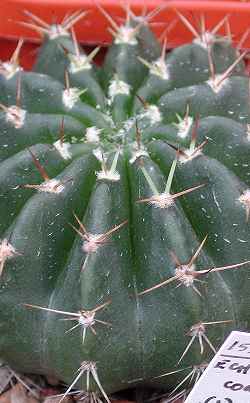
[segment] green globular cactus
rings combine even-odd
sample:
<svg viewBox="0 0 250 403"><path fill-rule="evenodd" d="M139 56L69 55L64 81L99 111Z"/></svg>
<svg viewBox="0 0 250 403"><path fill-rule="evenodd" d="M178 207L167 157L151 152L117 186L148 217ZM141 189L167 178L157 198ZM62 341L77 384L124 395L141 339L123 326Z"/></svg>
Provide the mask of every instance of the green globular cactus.
<svg viewBox="0 0 250 403"><path fill-rule="evenodd" d="M200 374L216 349L232 329L249 330L250 282L250 225L248 221L250 209L250 135L249 80L244 71L243 55L233 48L229 39L216 36L225 19L210 33L203 27L201 34L179 13L180 18L194 32L195 40L166 54L166 42L162 48L148 27L147 18L137 17L128 9L125 24L120 26L101 10L110 21L114 41L108 51L102 68L98 69L91 63L97 49L87 56L77 43L72 26L84 13L74 13L61 24L50 26L28 12L32 22L28 24L44 34L45 41L42 46L33 72L24 72L18 64L21 41L10 61L0 65L1 138L0 165L0 356L13 367L23 371L55 376L70 385L65 393L81 389L83 398L108 402L110 393L137 386L162 387L170 392L177 391L184 381Z"/></svg>

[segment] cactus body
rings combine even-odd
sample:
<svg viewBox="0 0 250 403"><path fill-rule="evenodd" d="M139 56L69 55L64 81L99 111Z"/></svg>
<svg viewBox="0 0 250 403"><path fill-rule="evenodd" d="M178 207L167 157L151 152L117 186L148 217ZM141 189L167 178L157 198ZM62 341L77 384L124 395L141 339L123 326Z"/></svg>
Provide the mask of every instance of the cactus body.
<svg viewBox="0 0 250 403"><path fill-rule="evenodd" d="M0 179L0 262L1 266L0 307L0 355L18 370L54 375L70 384L77 369L82 368L76 387L100 392L107 401L106 394L137 385L163 386L170 391L180 375L157 378L161 374L174 370L180 358L186 366L200 364L211 355L231 329L249 329L249 248L250 234L248 218L250 205L249 143L249 90L242 60L230 70L238 55L228 41L215 42L206 47L198 43L182 46L166 56L146 25L134 30L134 22L125 25L117 34L101 70L97 70L65 32L55 38L48 37L41 50L34 72L16 72L12 77L0 76L1 126ZM202 352L197 337L182 358L190 336L187 332L197 323L222 322L200 331L210 340ZM86 312L81 316L69 317L46 309L75 313ZM216 74L212 78L208 63L212 58ZM228 67L231 75L219 82ZM86 385L86 373L91 377L91 385ZM199 247L206 234L207 240Z"/></svg>

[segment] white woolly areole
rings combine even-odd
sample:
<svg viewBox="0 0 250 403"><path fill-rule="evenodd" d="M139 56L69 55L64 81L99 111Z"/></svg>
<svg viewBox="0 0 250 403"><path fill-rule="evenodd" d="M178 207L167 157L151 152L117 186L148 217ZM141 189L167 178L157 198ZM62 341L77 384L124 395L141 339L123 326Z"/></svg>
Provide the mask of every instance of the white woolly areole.
<svg viewBox="0 0 250 403"><path fill-rule="evenodd" d="M67 160L72 158L72 155L70 151L69 151L71 147L71 144L66 142L61 142L61 140L57 140L59 141L54 142L53 145L59 153L64 160Z"/></svg>
<svg viewBox="0 0 250 403"><path fill-rule="evenodd" d="M159 58L151 64L150 70L149 70L152 75L155 75L159 77L164 80L169 80L170 76L169 71L169 65L164 62L166 61L161 58Z"/></svg>
<svg viewBox="0 0 250 403"><path fill-rule="evenodd" d="M177 128L178 129L177 136L183 139L187 137L188 134L193 123L193 118L188 116L188 117L175 124L175 125Z"/></svg>
<svg viewBox="0 0 250 403"><path fill-rule="evenodd" d="M84 241L82 247L83 251L87 253L92 253L96 252L99 247L102 244L98 243L99 239L104 235L102 234L89 234L88 239L89 240Z"/></svg>
<svg viewBox="0 0 250 403"><path fill-rule="evenodd" d="M65 29L64 29L62 25L58 24L52 24L48 33L49 38L52 40L53 40L61 36L70 36L69 32Z"/></svg>
<svg viewBox="0 0 250 403"><path fill-rule="evenodd" d="M110 171L106 171L106 173L104 170L97 172L97 178L98 180L102 180L104 179L109 181L113 181L113 182L121 180L120 179L120 174L116 171L112 172Z"/></svg>
<svg viewBox="0 0 250 403"><path fill-rule="evenodd" d="M57 194L61 193L64 189L65 187L59 180L55 179L49 179L51 180L47 180L40 184L37 188L39 192L44 192Z"/></svg>
<svg viewBox="0 0 250 403"><path fill-rule="evenodd" d="M87 328L93 326L95 323L95 312L93 312L87 311L83 312L79 311L80 315L78 322L82 327Z"/></svg>
<svg viewBox="0 0 250 403"><path fill-rule="evenodd" d="M187 287L192 286L194 282L194 275L193 273L195 270L196 269L194 264L189 267L188 265L184 265L178 266L175 270L175 274L180 282Z"/></svg>
<svg viewBox="0 0 250 403"><path fill-rule="evenodd" d="M148 153L142 143L140 146L140 148L138 148L138 146L137 142L134 142L132 145L132 156L129 161L130 163L131 164L132 164L139 158L143 156L148 156Z"/></svg>
<svg viewBox="0 0 250 403"><path fill-rule="evenodd" d="M80 94L80 90L77 88L72 87L74 88L65 89L62 94L62 101L65 107L69 109L72 109L75 104L79 99Z"/></svg>
<svg viewBox="0 0 250 403"><path fill-rule="evenodd" d="M205 334L205 326L202 322L198 322L200 323L195 324L191 327L189 332L187 333L191 336L195 336L199 334ZM206 366L205 367L206 369Z"/></svg>
<svg viewBox="0 0 250 403"><path fill-rule="evenodd" d="M0 242L0 263L4 262L7 259L13 257L16 253L16 251L14 247L10 244L6 238Z"/></svg>
<svg viewBox="0 0 250 403"><path fill-rule="evenodd" d="M148 157L149 155L147 151L145 149L141 148L140 149L133 152L132 155L132 156L129 161L130 163L131 164L132 164L138 159L141 157L146 156Z"/></svg>
<svg viewBox="0 0 250 403"><path fill-rule="evenodd" d="M75 55L73 54L69 56L71 61L69 67L69 72L74 73L72 74L79 72L83 70L89 70L92 68L91 64L88 60L87 56L83 54L79 55Z"/></svg>
<svg viewBox="0 0 250 403"><path fill-rule="evenodd" d="M137 40L135 36L135 29L129 26L124 25L119 27L119 30L115 39L114 43L117 44L126 44L131 45L133 46L138 44Z"/></svg>
<svg viewBox="0 0 250 403"><path fill-rule="evenodd" d="M223 74L218 74L213 78L211 78L208 80L206 82L216 94L220 92L220 91L223 87L224 86L228 83L228 78L225 78L225 79L221 81L222 77L223 79Z"/></svg>
<svg viewBox="0 0 250 403"><path fill-rule="evenodd" d="M0 74L4 76L6 79L7 80L11 79L15 74L23 70L20 66L15 63L7 62L2 62L0 66Z"/></svg>
<svg viewBox="0 0 250 403"><path fill-rule="evenodd" d="M184 152L187 157L184 157L186 156L180 154L179 159L180 163L183 164L184 164L192 160L201 155L202 155L202 151L201 150L195 151L196 150L185 149Z"/></svg>
<svg viewBox="0 0 250 403"><path fill-rule="evenodd" d="M100 141L100 137L99 137L102 131L102 129L100 129L94 126L90 127L89 126L86 130L85 137L86 137L86 141L90 143L95 143Z"/></svg>
<svg viewBox="0 0 250 403"><path fill-rule="evenodd" d="M250 142L250 124L247 124L246 127L247 140L249 140Z"/></svg>
<svg viewBox="0 0 250 403"><path fill-rule="evenodd" d="M132 128L135 123L135 117L131 117L122 123L122 127L121 128L117 133L115 136L116 137L119 139L120 138L124 138L127 134L128 131Z"/></svg>
<svg viewBox="0 0 250 403"><path fill-rule="evenodd" d="M108 94L111 101L112 103L116 95L120 94L129 95L130 93L130 85L123 81L115 78L111 81L108 89Z"/></svg>
<svg viewBox="0 0 250 403"><path fill-rule="evenodd" d="M193 43L198 45L205 49L207 49L207 47L212 45L215 41L216 40L216 36L210 32L208 31L206 31L197 38L196 37L193 41Z"/></svg>
<svg viewBox="0 0 250 403"><path fill-rule="evenodd" d="M104 156L102 151L101 148L96 148L98 149L95 149L92 151L94 156L96 157L98 161L103 162L103 158L105 163L106 159L105 156Z"/></svg>
<svg viewBox="0 0 250 403"><path fill-rule="evenodd" d="M161 122L162 118L161 113L159 109L156 105L149 105L146 109L141 115L140 113L140 118L145 118L149 119L151 125Z"/></svg>
<svg viewBox="0 0 250 403"><path fill-rule="evenodd" d="M97 367L96 368L96 363L92 361L83 361L81 364L80 370L90 371L92 373L94 371L96 371Z"/></svg>
<svg viewBox="0 0 250 403"><path fill-rule="evenodd" d="M156 195L150 198L148 201L149 204L157 208L158 208L164 209L174 205L174 200L171 194L169 193L161 193L163 194Z"/></svg>
<svg viewBox="0 0 250 403"><path fill-rule="evenodd" d="M8 107L6 113L6 122L8 122L10 123L17 129L21 128L24 124L26 115L26 111L22 109L17 106L13 105L13 106Z"/></svg>
<svg viewBox="0 0 250 403"><path fill-rule="evenodd" d="M248 189L243 192L243 194L237 199L245 206L249 208L250 206L250 189Z"/></svg>

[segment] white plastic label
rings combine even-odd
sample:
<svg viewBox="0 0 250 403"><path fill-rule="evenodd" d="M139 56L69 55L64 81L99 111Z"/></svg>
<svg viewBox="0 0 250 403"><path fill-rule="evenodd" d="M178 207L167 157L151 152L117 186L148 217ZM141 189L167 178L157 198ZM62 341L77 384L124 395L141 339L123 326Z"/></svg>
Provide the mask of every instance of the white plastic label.
<svg viewBox="0 0 250 403"><path fill-rule="evenodd" d="M226 340L212 360L203 374L192 390L185 402L186 403L250 403L250 333L248 333L233 331Z"/></svg>

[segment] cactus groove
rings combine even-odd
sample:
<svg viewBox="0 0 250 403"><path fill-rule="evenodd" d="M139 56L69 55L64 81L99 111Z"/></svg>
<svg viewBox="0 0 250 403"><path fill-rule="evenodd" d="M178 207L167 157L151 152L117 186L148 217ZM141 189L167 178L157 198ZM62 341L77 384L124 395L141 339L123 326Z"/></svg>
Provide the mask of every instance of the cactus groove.
<svg viewBox="0 0 250 403"><path fill-rule="evenodd" d="M166 54L166 40L162 47L151 31L147 17L138 18L127 8L125 24L120 25L100 8L109 22L114 40L100 69L92 62L99 48L87 56L78 44L73 26L86 13L75 12L60 24L50 25L27 11L27 25L43 35L44 40L32 72L23 71L18 62L22 40L9 62L2 62L0 68L0 324L0 356L17 370L56 376L69 385L66 394L77 388L92 401L109 401L108 394L136 386L155 386L177 394L186 381L202 372L220 344L232 329L248 330L250 323L250 251L250 169L249 165L250 137L249 80L245 72L243 58L246 54L233 47L230 39L217 35L226 22L226 17L209 33L202 20L202 32L191 26L184 16L177 12L180 19L194 34L195 40Z"/></svg>

